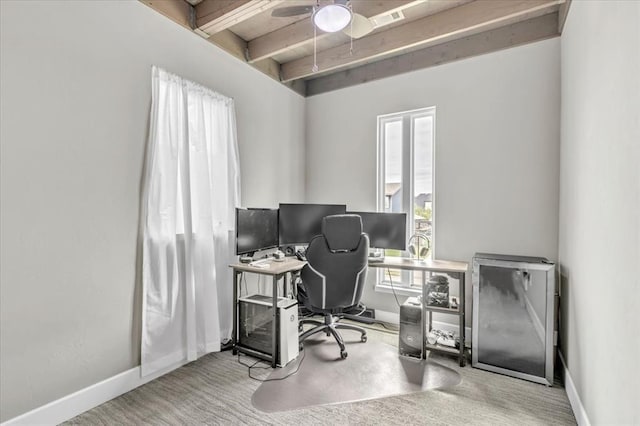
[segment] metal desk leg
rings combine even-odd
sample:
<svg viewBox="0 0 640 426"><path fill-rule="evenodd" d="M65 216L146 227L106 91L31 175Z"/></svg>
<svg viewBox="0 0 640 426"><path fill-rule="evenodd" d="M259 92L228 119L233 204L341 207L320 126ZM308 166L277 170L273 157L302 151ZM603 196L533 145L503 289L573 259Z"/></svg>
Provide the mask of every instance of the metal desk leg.
<svg viewBox="0 0 640 426"><path fill-rule="evenodd" d="M422 284L421 317L421 338L422 342L421 349L421 359L426 359L427 355L426 346L426 316L428 313L426 309L426 293L425 289L426 283L426 279L425 270L421 271Z"/></svg>
<svg viewBox="0 0 640 426"><path fill-rule="evenodd" d="M281 275L282 277L282 281L283 285L282 290L282 297L287 298L288 298L289 295L287 289L288 285L287 282L288 274L290 274L286 272Z"/></svg>
<svg viewBox="0 0 640 426"><path fill-rule="evenodd" d="M239 278L241 281L242 272L234 269L233 284L233 310L232 333L232 351L233 355L237 355L236 343L237 345L237 325L238 319L237 315L238 299L238 294Z"/></svg>
<svg viewBox="0 0 640 426"><path fill-rule="evenodd" d="M460 342L459 365L463 368L466 364L465 351L465 277L466 273L460 273L459 275L460 295L459 306L460 312L459 319L459 323L460 332L459 330Z"/></svg>
<svg viewBox="0 0 640 426"><path fill-rule="evenodd" d="M298 279L300 275L300 271L299 270L297 271L291 271L290 274L290 281L292 288L292 292L293 298L297 300L298 295L297 280Z"/></svg>
<svg viewBox="0 0 640 426"><path fill-rule="evenodd" d="M277 284L279 279L279 275L273 275L272 278L272 317L272 361L271 365L274 369L277 364L277 301L278 293Z"/></svg>

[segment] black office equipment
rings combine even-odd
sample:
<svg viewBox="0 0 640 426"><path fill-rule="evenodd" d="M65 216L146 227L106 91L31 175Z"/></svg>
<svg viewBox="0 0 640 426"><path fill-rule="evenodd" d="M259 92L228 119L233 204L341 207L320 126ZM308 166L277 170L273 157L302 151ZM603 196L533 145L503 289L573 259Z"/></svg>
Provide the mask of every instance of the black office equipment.
<svg viewBox="0 0 640 426"><path fill-rule="evenodd" d="M400 308L399 320L399 351L400 355L409 356L421 359L423 355L422 309L421 300L416 297L409 297Z"/></svg>
<svg viewBox="0 0 640 426"><path fill-rule="evenodd" d="M278 298L276 314L273 313L272 297L258 294L254 294L238 299L238 331L237 344L247 349L267 354L275 357L277 365L284 366L297 357L299 348L297 332L298 328L298 305L296 299ZM274 328L273 323L275 317L276 323L276 334L275 339L278 343L274 353L272 346Z"/></svg>
<svg viewBox="0 0 640 426"><path fill-rule="evenodd" d="M297 250L295 253L296 258L302 261L306 261L306 257L305 253L301 250Z"/></svg>
<svg viewBox="0 0 640 426"><path fill-rule="evenodd" d="M363 232L368 234L370 241L370 247L374 248L387 249L406 250L406 236L407 232L406 221L406 213L361 212L349 212L347 213L359 215L362 219L363 227Z"/></svg>
<svg viewBox="0 0 640 426"><path fill-rule="evenodd" d="M450 307L449 294L449 285L447 275L433 275L428 279L426 287L427 293L423 297L427 305L427 306L448 308Z"/></svg>
<svg viewBox="0 0 640 426"><path fill-rule="evenodd" d="M278 245L278 209L253 209L236 208L236 254L251 254L257 251L277 247Z"/></svg>
<svg viewBox="0 0 640 426"><path fill-rule="evenodd" d="M282 294L289 295L294 291L288 287L293 284L293 276L304 267L304 262L291 258L279 262L270 260L264 267L252 264L235 263L230 265L233 270L233 319L234 317L232 336L234 355L241 352L266 361L270 362L272 367L283 365L288 361L296 357L298 353L298 335L297 304L296 300L286 297L278 297L281 282L285 287ZM265 286L258 285L259 293L242 297L241 284L245 281L244 294L248 291L245 278L245 273L258 274L265 279ZM275 315L282 319L273 321ZM267 281L271 281L270 287Z"/></svg>
<svg viewBox="0 0 640 426"><path fill-rule="evenodd" d="M358 305L365 284L367 272L368 238L362 231L361 218L356 215L336 215L324 217L322 224L322 233L312 239L306 252L307 264L301 270L301 282L298 295L299 299L309 311L324 316L324 322L307 319L300 321L301 324L313 324L317 326L302 333L299 338L301 342L309 336L321 332L333 335L339 345L341 358L347 358L347 353L343 339L337 330L338 328L354 330L361 333L361 341L366 342L366 331L362 328L354 325L339 323L340 314Z"/></svg>
<svg viewBox="0 0 640 426"><path fill-rule="evenodd" d="M426 303L419 303L422 307L422 329L428 333L434 331L433 313L445 314L457 317L458 323L458 333L455 337L465 343L465 284L468 267L466 262L427 259L422 261L390 256L385 258L380 262L369 262L369 267L398 269L408 271L414 275L418 273L422 276L422 295L428 294L426 274L437 273L441 275L447 275L452 286L451 279L457 284L458 289L455 304L451 298L449 307L430 306ZM443 344L438 341L430 342L423 332L423 345L428 352L439 352L458 356L459 365L463 367L466 363L465 345L460 345L456 348Z"/></svg>
<svg viewBox="0 0 640 426"><path fill-rule="evenodd" d="M309 243L313 237L321 233L322 219L326 216L346 213L346 205L314 204L280 204L279 207L279 237L281 246L292 245L305 245ZM294 248L290 254L294 254L295 250ZM289 252L285 248L285 253Z"/></svg>

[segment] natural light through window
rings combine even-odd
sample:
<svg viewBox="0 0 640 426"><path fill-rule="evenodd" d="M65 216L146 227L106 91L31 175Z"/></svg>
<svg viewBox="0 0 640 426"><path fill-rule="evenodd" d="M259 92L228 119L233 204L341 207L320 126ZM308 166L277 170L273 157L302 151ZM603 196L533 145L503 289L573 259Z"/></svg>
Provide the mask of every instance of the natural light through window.
<svg viewBox="0 0 640 426"><path fill-rule="evenodd" d="M422 109L380 116L378 118L378 211L406 213L408 225L407 243L412 235L419 233L427 237L432 245L427 257L432 257L434 249L434 166L435 116L435 106ZM406 293L412 293L412 287L419 291L421 277L418 273L414 276L408 271L391 270L390 272L380 273L377 288L384 290L392 285L403 288ZM410 256L408 251L386 250L384 256Z"/></svg>

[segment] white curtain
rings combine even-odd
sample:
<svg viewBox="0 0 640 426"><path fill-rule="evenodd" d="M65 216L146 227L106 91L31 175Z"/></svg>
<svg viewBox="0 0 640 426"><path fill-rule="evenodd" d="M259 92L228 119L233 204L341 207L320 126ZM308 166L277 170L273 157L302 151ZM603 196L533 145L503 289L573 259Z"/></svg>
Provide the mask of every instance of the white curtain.
<svg viewBox="0 0 640 426"><path fill-rule="evenodd" d="M233 100L204 87L153 66L152 73L152 100L146 176L143 204L143 313L141 359L142 375L147 375L220 349L221 343L232 336L232 277L228 265L232 259L235 221L234 210L239 204L239 171L235 116Z"/></svg>

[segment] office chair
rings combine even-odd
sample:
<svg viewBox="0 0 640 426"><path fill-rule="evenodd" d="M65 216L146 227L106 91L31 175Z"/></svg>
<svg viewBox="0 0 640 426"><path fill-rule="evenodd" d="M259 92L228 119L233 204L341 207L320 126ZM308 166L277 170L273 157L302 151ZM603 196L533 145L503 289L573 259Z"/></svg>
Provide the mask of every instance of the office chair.
<svg viewBox="0 0 640 426"><path fill-rule="evenodd" d="M354 325L339 323L341 313L358 305L365 283L368 267L368 254L369 238L362 230L362 221L359 215L344 214L324 217L322 223L322 234L315 237L310 242L306 252L307 263L301 271L301 282L298 288L298 300L312 313L324 315L324 322L311 319L300 320L300 332L303 324L313 324L317 326L300 333L299 340L301 344L307 337L324 331L328 337L331 333L339 345L342 360L347 357L344 341L337 329L348 329L360 332L362 343L367 341L366 331L362 328Z"/></svg>

